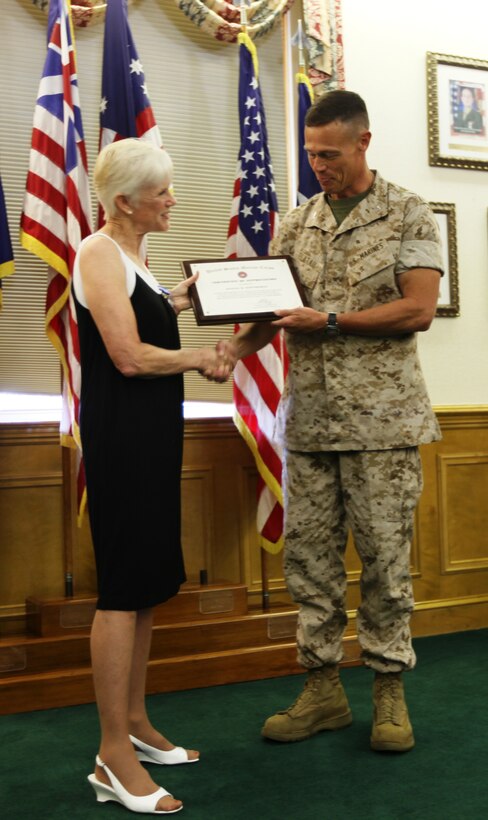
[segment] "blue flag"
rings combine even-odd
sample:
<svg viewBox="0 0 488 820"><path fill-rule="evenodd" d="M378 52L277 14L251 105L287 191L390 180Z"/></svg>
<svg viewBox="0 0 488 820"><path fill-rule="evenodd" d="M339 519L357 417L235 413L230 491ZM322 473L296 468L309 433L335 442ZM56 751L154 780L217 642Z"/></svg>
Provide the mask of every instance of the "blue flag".
<svg viewBox="0 0 488 820"><path fill-rule="evenodd" d="M102 97L100 109L100 149L116 140L131 137L146 138L161 146L162 142L148 95L143 66L138 55L128 22L127 0L110 0L107 7L105 22L102 79Z"/></svg>
<svg viewBox="0 0 488 820"><path fill-rule="evenodd" d="M315 194L320 193L322 189L310 165L307 154L304 148L304 138L305 116L312 102L312 90L310 82L305 74L300 73L296 75L298 86L298 188L297 196L298 204L302 204Z"/></svg>
<svg viewBox="0 0 488 820"><path fill-rule="evenodd" d="M2 277L13 273L14 269L14 261L9 229L5 202L2 183L0 178L0 307L2 303L2 295L1 291L2 283Z"/></svg>
<svg viewBox="0 0 488 820"><path fill-rule="evenodd" d="M100 107L100 135L99 150L115 141L127 138L143 138L154 142L158 147L162 146L161 135L155 119L149 98L142 64L139 58L128 22L127 0L110 0L106 12L104 38L102 76L102 97ZM99 205L98 214L98 228L104 224L103 208Z"/></svg>

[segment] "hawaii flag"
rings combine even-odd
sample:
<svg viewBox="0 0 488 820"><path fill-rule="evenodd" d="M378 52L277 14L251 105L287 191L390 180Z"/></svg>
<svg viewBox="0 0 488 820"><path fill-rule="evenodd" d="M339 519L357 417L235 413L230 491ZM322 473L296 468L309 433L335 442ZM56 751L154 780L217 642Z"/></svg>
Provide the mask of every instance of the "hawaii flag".
<svg viewBox="0 0 488 820"><path fill-rule="evenodd" d="M49 265L46 304L46 331L60 358L63 375L63 416L61 424L61 441L63 445L81 447L79 433L79 405L81 381L78 335L75 308L69 291L75 255L81 240L91 233L89 184L79 98L69 2L65 0L50 0L47 54L40 83L34 115L29 168L21 224L21 244ZM78 448L77 481L78 511L81 516L85 485L81 454Z"/></svg>
<svg viewBox="0 0 488 820"><path fill-rule="evenodd" d="M2 278L14 272L14 261L9 229L5 202L1 177L0 178L0 308L2 305Z"/></svg>
<svg viewBox="0 0 488 820"><path fill-rule="evenodd" d="M267 255L270 240L276 235L278 227L278 209L268 144L264 107L258 79L258 61L255 46L247 34L241 33L238 38L240 53L239 110L241 141L226 251L227 258L235 258ZM254 454L259 474L258 485L257 526L262 546L270 552L277 553L283 546L283 505L281 483L282 469L281 450L273 441L276 411L284 386L288 361L283 335L280 331L269 345L238 363L234 372L235 423Z"/></svg>

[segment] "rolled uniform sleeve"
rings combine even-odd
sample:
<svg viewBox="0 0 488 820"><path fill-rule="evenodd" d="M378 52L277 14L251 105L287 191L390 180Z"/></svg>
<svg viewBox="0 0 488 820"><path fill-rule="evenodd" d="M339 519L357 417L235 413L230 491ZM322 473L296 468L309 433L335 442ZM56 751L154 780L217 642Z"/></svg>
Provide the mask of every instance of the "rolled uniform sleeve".
<svg viewBox="0 0 488 820"><path fill-rule="evenodd" d="M441 249L440 231L434 215L427 203L417 200L413 203L408 205L405 211L405 220L399 255L395 268L395 273L399 274L415 268L427 268L439 270L443 275L443 263Z"/></svg>

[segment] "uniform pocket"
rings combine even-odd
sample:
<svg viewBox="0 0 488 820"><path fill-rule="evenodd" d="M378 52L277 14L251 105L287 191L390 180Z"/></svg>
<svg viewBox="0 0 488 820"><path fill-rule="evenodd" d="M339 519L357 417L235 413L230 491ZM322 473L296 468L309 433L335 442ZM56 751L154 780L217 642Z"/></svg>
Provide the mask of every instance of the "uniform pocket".
<svg viewBox="0 0 488 820"><path fill-rule="evenodd" d="M360 250L355 252L348 260L347 266L349 282L351 286L357 285L373 276L385 271L386 269L394 267L396 261L389 244L386 240L380 240L368 245Z"/></svg>
<svg viewBox="0 0 488 820"><path fill-rule="evenodd" d="M299 275L299 279L306 289L313 290L323 270L324 264L323 259L317 258L316 263L312 264L303 261L299 259L296 260L296 263Z"/></svg>

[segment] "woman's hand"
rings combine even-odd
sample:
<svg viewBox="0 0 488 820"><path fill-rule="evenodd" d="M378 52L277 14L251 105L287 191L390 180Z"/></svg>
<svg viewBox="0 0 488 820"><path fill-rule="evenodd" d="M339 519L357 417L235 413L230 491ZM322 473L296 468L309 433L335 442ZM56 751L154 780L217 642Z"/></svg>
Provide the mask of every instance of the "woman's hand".
<svg viewBox="0 0 488 820"><path fill-rule="evenodd" d="M228 352L226 348L222 347L220 341L215 348L201 348L202 363L199 372L209 380L221 383L228 381L235 365L235 360Z"/></svg>
<svg viewBox="0 0 488 820"><path fill-rule="evenodd" d="M189 296L189 288L195 283L198 278L198 272L191 277L179 283L169 294L172 304L177 316L182 311L191 307L191 302Z"/></svg>

